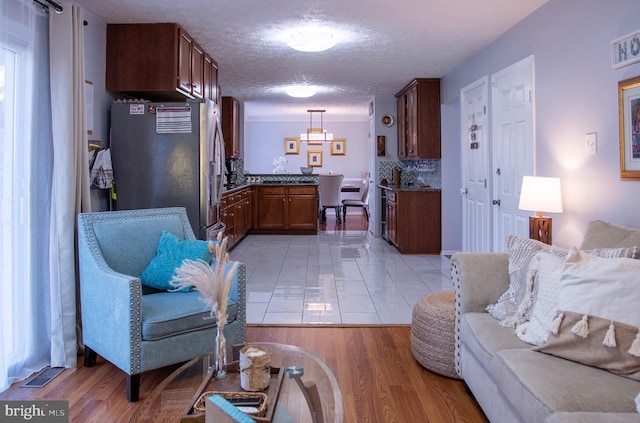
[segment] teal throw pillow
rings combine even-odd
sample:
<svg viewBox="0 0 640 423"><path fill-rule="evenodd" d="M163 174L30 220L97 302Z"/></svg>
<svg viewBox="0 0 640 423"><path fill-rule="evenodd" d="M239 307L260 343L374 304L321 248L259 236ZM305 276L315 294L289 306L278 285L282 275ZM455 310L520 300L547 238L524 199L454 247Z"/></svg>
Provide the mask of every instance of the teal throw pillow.
<svg viewBox="0 0 640 423"><path fill-rule="evenodd" d="M173 234L163 230L158 246L156 255L140 276L142 284L146 286L161 290L165 290L174 289L170 282L176 271L186 259L196 260L201 259L210 264L212 258L212 254L209 250L208 241L194 240L181 240ZM193 289L184 288L179 291L189 291Z"/></svg>

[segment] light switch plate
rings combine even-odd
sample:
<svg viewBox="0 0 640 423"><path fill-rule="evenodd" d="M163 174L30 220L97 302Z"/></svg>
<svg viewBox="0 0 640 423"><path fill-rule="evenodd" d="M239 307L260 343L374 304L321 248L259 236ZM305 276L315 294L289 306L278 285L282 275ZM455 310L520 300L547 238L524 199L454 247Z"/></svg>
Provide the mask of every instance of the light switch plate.
<svg viewBox="0 0 640 423"><path fill-rule="evenodd" d="M597 133L587 133L585 136L585 154L590 155L595 155L597 152Z"/></svg>

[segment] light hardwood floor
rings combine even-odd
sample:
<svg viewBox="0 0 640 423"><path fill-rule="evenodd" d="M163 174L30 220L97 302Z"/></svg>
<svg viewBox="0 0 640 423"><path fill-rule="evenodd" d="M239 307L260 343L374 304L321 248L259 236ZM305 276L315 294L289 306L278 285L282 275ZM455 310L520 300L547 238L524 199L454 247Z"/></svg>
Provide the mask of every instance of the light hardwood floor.
<svg viewBox="0 0 640 423"><path fill-rule="evenodd" d="M325 361L334 372L340 385L343 397L346 423L406 422L488 422L477 404L467 392L462 382L437 375L421 367L413 358L410 343L410 330L409 326L331 327L309 327L248 326L247 341L268 341L296 345L313 352ZM70 422L127 422L139 404L126 402L124 374L99 357L97 366L85 369L79 359L77 369L68 369L43 388L20 388L18 382L0 395L0 400L19 399L60 399L70 401ZM174 366L144 373L141 379L141 401L145 398L157 384L178 366Z"/></svg>

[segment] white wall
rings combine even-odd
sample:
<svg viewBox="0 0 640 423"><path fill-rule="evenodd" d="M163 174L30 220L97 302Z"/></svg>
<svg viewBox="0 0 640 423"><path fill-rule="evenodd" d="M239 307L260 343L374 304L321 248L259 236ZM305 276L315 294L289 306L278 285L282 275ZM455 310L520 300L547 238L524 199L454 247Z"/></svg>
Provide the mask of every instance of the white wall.
<svg viewBox="0 0 640 423"><path fill-rule="evenodd" d="M377 136L382 135L386 137L386 141L385 156L376 156L375 161L376 165L375 170L372 170L372 178L374 182L371 187L369 205L371 214L370 219L370 231L376 236L382 236L381 225L381 207L383 206L381 202L381 190L377 188L377 184L382 178L377 172L379 168L379 162L385 160L390 161L394 161L398 160L397 147L397 100L394 95L380 95L375 96L374 103L375 116L373 118L373 132L372 141L377 143ZM381 123L381 117L388 114L394 117L394 125L387 127Z"/></svg>
<svg viewBox="0 0 640 423"><path fill-rule="evenodd" d="M536 168L538 176L559 176L562 181L564 213L553 215L554 244L566 246L579 244L589 220L600 219L628 226L640 227L639 199L640 181L620 181L619 176L619 145L617 87L618 81L640 75L640 63L614 70L611 65L610 41L640 29L640 3L636 0L615 0L604 2L600 0L551 0L482 51L445 75L442 80L443 128L443 159L450 154L458 158L446 161L447 174L443 173L443 199L446 186L455 187L455 183L447 183L460 177L460 150L455 144L459 134L459 94L461 88L484 75L490 75L532 54L535 58ZM586 155L584 151L585 133L597 132L598 155ZM447 212L460 215L461 201L450 201ZM456 240L443 239L449 248L461 248L461 234ZM448 219L442 232L455 233L450 228L461 223Z"/></svg>
<svg viewBox="0 0 640 423"><path fill-rule="evenodd" d="M304 122L272 121L245 121L243 149L245 173L272 173L273 166L272 162L275 157L283 156L287 159L286 170L293 174L300 174L300 166L307 166L307 151L312 150L322 150L323 166L315 169L313 173L325 173L330 171L345 174L345 179L356 178L361 178L368 169L368 121L345 122L341 121L328 121L324 118L324 127L327 131L333 133L334 138L346 138L345 155L331 155L329 142L322 145L311 145L301 142L299 154L284 154L284 138L298 138L301 133L305 133L309 125L308 121Z"/></svg>

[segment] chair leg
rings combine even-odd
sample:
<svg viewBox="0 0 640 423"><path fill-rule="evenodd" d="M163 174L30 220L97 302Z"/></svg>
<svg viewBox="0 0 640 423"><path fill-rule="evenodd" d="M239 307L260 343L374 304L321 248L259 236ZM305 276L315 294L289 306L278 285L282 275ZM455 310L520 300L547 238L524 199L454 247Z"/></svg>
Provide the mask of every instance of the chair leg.
<svg viewBox="0 0 640 423"><path fill-rule="evenodd" d="M347 206L343 206L342 209L343 214L343 218L346 224L346 222Z"/></svg>
<svg viewBox="0 0 640 423"><path fill-rule="evenodd" d="M127 374L126 376L127 388L127 400L130 402L136 402L139 400L139 396L140 384L141 374L136 374L131 375Z"/></svg>
<svg viewBox="0 0 640 423"><path fill-rule="evenodd" d="M367 207L365 207L363 208L364 212L366 221L369 222L369 213Z"/></svg>
<svg viewBox="0 0 640 423"><path fill-rule="evenodd" d="M85 345L84 348L84 366L87 367L91 367L95 366L97 358L97 353Z"/></svg>
<svg viewBox="0 0 640 423"><path fill-rule="evenodd" d="M337 223L342 223L341 214L341 207L338 206L335 208L336 214Z"/></svg>

